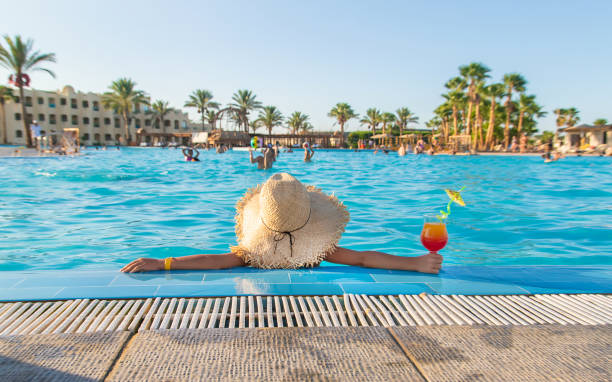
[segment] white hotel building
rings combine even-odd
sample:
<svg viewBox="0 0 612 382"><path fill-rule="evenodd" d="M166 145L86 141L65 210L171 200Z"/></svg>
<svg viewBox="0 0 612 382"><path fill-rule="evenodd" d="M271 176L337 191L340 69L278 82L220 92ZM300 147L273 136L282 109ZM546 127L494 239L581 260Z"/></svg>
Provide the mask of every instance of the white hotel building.
<svg viewBox="0 0 612 382"><path fill-rule="evenodd" d="M123 121L120 115L102 107L101 100L101 94L77 92L70 86L66 86L60 91L55 92L30 89L24 89L24 94L28 125L35 119L41 127L42 134L61 133L66 128L79 128L81 143L88 145L113 145L119 142L124 133ZM142 105L132 113L130 132L133 140L137 129L143 128L142 140L151 143L161 140L177 142L195 131L203 131L201 125L194 129L190 125L187 114L179 110L170 111L164 118L164 126L153 122L150 115L146 113L148 107ZM23 118L21 104L22 100L18 99L17 102L9 101L5 104L5 115L0 115L5 120L7 128L7 143L12 144L23 145L27 143L23 130ZM0 143L4 142L3 132L0 127ZM20 96L16 88L14 94Z"/></svg>

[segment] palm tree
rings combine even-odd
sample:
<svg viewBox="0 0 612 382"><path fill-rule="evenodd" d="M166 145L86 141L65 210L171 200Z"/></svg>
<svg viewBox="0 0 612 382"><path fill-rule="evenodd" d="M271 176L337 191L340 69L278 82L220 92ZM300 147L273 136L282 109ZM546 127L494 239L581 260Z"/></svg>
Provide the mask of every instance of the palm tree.
<svg viewBox="0 0 612 382"><path fill-rule="evenodd" d="M525 115L529 110L533 109L535 102L535 95L525 95L523 92L520 96L518 105L519 117L517 129L518 136L521 137L522 133L523 120Z"/></svg>
<svg viewBox="0 0 612 382"><path fill-rule="evenodd" d="M344 126L346 122L353 118L357 118L358 114L355 113L352 108L348 103L337 103L330 111L328 114L329 117L335 118L337 122L340 126L341 135L340 142L341 148L344 143Z"/></svg>
<svg viewBox="0 0 612 382"><path fill-rule="evenodd" d="M464 106L465 102L465 96L463 92L457 90L453 90L447 94L443 94L443 96L448 102L452 109L452 114L454 131L453 135L457 136L458 132L458 110Z"/></svg>
<svg viewBox="0 0 612 382"><path fill-rule="evenodd" d="M268 135L271 135L272 129L276 126L280 126L282 123L284 118L281 112L274 106L264 106L260 112L257 121L260 121L263 126L265 126L268 131Z"/></svg>
<svg viewBox="0 0 612 382"><path fill-rule="evenodd" d="M409 123L417 123L419 118L412 113L407 107L403 107L396 110L395 119L399 128L399 133L400 137L403 133L403 130L407 128ZM442 121L440 118L440 122Z"/></svg>
<svg viewBox="0 0 612 382"><path fill-rule="evenodd" d="M202 89L197 89L190 94L188 101L185 102L184 107L192 107L197 108L197 112L201 114L201 120L203 129L206 120L206 116L209 109L218 109L220 105L216 102L211 101L213 97L212 93L208 90Z"/></svg>
<svg viewBox="0 0 612 382"><path fill-rule="evenodd" d="M8 143L7 130L5 110L4 106L6 101L10 100L15 101L16 97L14 96L13 89L5 86L0 86L0 113L2 120L3 143L6 144Z"/></svg>
<svg viewBox="0 0 612 382"><path fill-rule="evenodd" d="M376 129L378 125L381 121L382 116L379 110L375 108L369 108L366 112L366 116L361 119L360 122L362 125L366 125L370 127L372 129L372 133L376 135Z"/></svg>
<svg viewBox="0 0 612 382"><path fill-rule="evenodd" d="M308 123L309 116L298 111L292 113L287 122L289 130L290 130L291 134L295 134L303 129L304 124Z"/></svg>
<svg viewBox="0 0 612 382"><path fill-rule="evenodd" d="M28 39L24 42L19 34L13 39L7 35L4 38L8 48L3 47L0 43L0 65L11 71L15 79L15 84L18 88L21 102L21 106L23 126L27 144L28 147L32 147L32 137L28 130L28 120L25 107L23 86L29 86L29 81L28 72L41 71L46 72L55 78L55 74L50 70L39 65L48 62L56 62L56 58L54 53L42 53L33 50L33 40Z"/></svg>
<svg viewBox="0 0 612 382"><path fill-rule="evenodd" d="M564 110L566 110L565 115L565 125L568 127L572 127L574 126L580 121L579 112L576 108L572 107L570 108Z"/></svg>
<svg viewBox="0 0 612 382"><path fill-rule="evenodd" d="M449 121L452 116L452 107L447 101L434 110L434 113L441 119L442 123L443 134L445 143L448 143L449 135Z"/></svg>
<svg viewBox="0 0 612 382"><path fill-rule="evenodd" d="M124 123L124 138L126 143L130 142L129 127L131 120L131 114L133 110L141 104L148 104L148 100L144 91L135 89L136 83L128 78L120 78L112 83L109 87L110 92L105 92L102 96L101 101L104 107L108 109L112 109L115 113L120 114Z"/></svg>
<svg viewBox="0 0 612 382"><path fill-rule="evenodd" d="M151 109L146 113L151 115L153 124L154 126L156 122L159 122L163 133L166 133L165 125L164 120L165 116L170 112L174 110L168 106L170 104L166 101L159 100L151 104Z"/></svg>
<svg viewBox="0 0 612 382"><path fill-rule="evenodd" d="M301 134L307 134L311 131L314 130L314 126L309 122L306 122L302 124L300 131Z"/></svg>
<svg viewBox="0 0 612 382"><path fill-rule="evenodd" d="M594 120L593 124L598 127L602 127L608 124L608 123L607 119L601 118ZM1 88L0 90L0 95L1 93ZM1 98L0 101L1 103Z"/></svg>
<svg viewBox="0 0 612 382"><path fill-rule="evenodd" d="M232 97L232 99L235 102L229 105L237 109L238 109L238 122L239 126L244 126L245 132L249 132L248 131L249 124L248 117L249 112L253 110L260 109L262 106L261 102L257 101L255 95L249 90L238 90Z"/></svg>
<svg viewBox="0 0 612 382"><path fill-rule="evenodd" d="M495 121L496 107L497 99L502 97L504 94L504 84L496 83L490 85L485 88L485 94L488 98L490 102L489 120L489 124L488 124L485 142L485 147L490 151L493 140L493 135L495 128Z"/></svg>
<svg viewBox="0 0 612 382"><path fill-rule="evenodd" d="M506 93L507 97L505 105L506 109L506 119L504 131L504 151L507 150L509 144L510 134L509 128L510 122L510 117L513 110L512 97L512 92L514 91L521 92L525 91L525 87L527 83L523 76L517 73L511 73L509 74L505 74L503 79L506 87Z"/></svg>
<svg viewBox="0 0 612 382"><path fill-rule="evenodd" d="M216 128L216 122L218 118L218 112L217 112L213 110L207 110L205 116L206 121L208 122L211 127L212 131L213 130Z"/></svg>
<svg viewBox="0 0 612 382"><path fill-rule="evenodd" d="M467 134L469 135L471 131L471 118L473 105L475 101L477 86L483 82L486 78L491 77L487 74L491 70L483 64L479 63L471 63L468 65L459 67L459 70L461 75L468 84L468 108L466 126Z"/></svg>
<svg viewBox="0 0 612 382"><path fill-rule="evenodd" d="M387 124L392 123L394 123L396 119L395 114L388 112L384 112L381 116L381 121L383 125L382 130L383 134L387 133L386 132L386 128Z"/></svg>
<svg viewBox="0 0 612 382"><path fill-rule="evenodd" d="M250 122L250 128L253 132L253 134L255 134L257 129L261 127L263 125L259 119L256 119Z"/></svg>

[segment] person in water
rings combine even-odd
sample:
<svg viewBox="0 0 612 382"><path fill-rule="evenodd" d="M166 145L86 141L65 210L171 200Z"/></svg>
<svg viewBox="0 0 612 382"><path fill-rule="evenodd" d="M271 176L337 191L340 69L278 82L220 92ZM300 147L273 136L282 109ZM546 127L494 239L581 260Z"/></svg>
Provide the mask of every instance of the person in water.
<svg viewBox="0 0 612 382"><path fill-rule="evenodd" d="M437 274L441 268L443 259L438 253L431 253L415 257L398 256L376 251L358 251L337 246L350 217L347 207L334 196L326 194L316 187L305 185L288 173L279 173L272 176L263 184L250 189L236 204L235 229L237 237L237 245L231 247L229 252L222 254L201 254L164 259L140 258L131 262L122 268L122 272L136 272L166 270L211 269L223 269L244 266L269 269L292 269L318 266L323 261L339 264L376 268L406 270Z"/></svg>
<svg viewBox="0 0 612 382"><path fill-rule="evenodd" d="M194 148L184 149L186 148L182 149L182 151L186 162L187 161L189 162L192 161L196 162L201 160L198 159L200 153L199 152L197 149L192 149ZM195 154L194 156L194 152L195 150Z"/></svg>
<svg viewBox="0 0 612 382"><path fill-rule="evenodd" d="M257 163L259 169L270 169L275 161L275 155L274 150L269 148L265 148L261 156L253 157L253 150L249 148L250 163Z"/></svg>
<svg viewBox="0 0 612 382"><path fill-rule="evenodd" d="M311 162L311 160L315 153L312 147L308 142L304 142L302 147L304 148L304 162Z"/></svg>

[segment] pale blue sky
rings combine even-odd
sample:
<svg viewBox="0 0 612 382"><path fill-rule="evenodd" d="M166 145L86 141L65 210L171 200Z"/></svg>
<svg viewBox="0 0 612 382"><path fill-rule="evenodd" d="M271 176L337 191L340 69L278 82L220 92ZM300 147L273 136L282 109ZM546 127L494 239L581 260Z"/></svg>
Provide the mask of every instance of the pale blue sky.
<svg viewBox="0 0 612 382"><path fill-rule="evenodd" d="M612 33L609 26L612 15L612 1L223 1L8 1L4 0L0 6L3 15L0 33L34 38L38 50L57 53L58 63L49 65L56 73L56 80L40 72L33 76L33 87L52 90L71 83L77 90L103 92L113 80L123 76L131 77L154 99L167 99L173 107L181 107L192 89L203 88L211 90L218 102L227 103L238 88L252 89L265 105L276 105L286 115L298 110L309 114L316 130L331 130L333 122L326 114L337 101L349 102L360 115L370 106L389 112L406 105L419 116L422 124L432 116L432 110L442 102L443 82L456 74L458 66L475 60L491 67L493 79L498 80L507 72L521 72L529 82L528 92L534 94L550 114L539 123L540 130L554 128L553 108L574 106L578 108L583 121L589 123L600 116L612 121ZM0 81L5 82L8 72L0 68ZM352 120L348 130L358 130L359 123Z"/></svg>

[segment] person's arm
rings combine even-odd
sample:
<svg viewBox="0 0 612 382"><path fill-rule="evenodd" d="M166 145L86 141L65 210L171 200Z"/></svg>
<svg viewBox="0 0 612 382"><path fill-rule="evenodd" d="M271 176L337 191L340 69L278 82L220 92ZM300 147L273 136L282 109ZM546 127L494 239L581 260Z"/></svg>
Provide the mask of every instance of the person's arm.
<svg viewBox="0 0 612 382"><path fill-rule="evenodd" d="M183 148L182 151L183 154L186 158L188 155L186 152L187 149Z"/></svg>
<svg viewBox="0 0 612 382"><path fill-rule="evenodd" d="M252 150L249 150L250 159L250 163L254 163L257 161L255 160L254 159Z"/></svg>
<svg viewBox="0 0 612 382"><path fill-rule="evenodd" d="M174 258L171 263L171 270L195 270L218 269L223 269L237 267L246 265L242 259L234 253L226 253L224 254L204 254L185 256ZM120 270L127 273L150 271L164 270L164 259L140 258L131 262Z"/></svg>
<svg viewBox="0 0 612 382"><path fill-rule="evenodd" d="M409 257L397 256L375 251L356 251L341 247L337 247L335 251L328 255L325 260L333 263L374 268L406 270L428 273L438 273L442 265L443 257L440 255L431 253L416 257Z"/></svg>
<svg viewBox="0 0 612 382"><path fill-rule="evenodd" d="M195 154L194 159L197 159L199 157L200 153L197 149L194 148Z"/></svg>

